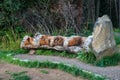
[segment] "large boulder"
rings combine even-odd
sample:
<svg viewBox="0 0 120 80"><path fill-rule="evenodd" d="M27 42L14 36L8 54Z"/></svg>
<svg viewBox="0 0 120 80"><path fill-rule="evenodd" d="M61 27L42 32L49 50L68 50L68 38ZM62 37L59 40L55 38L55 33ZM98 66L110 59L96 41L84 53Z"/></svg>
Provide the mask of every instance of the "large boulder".
<svg viewBox="0 0 120 80"><path fill-rule="evenodd" d="M98 19L95 24L94 29L93 35L92 48L94 52L94 53L97 58L98 59L102 58L104 56L108 56L114 53L115 50L114 49L116 45L114 38L114 35L112 23L108 16L106 15L103 16L99 18Z"/></svg>

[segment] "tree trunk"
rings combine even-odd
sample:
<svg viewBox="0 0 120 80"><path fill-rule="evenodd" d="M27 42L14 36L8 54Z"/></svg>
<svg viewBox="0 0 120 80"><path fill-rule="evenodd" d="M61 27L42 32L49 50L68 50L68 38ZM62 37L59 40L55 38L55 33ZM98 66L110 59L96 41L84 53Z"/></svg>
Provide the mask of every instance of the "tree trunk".
<svg viewBox="0 0 120 80"><path fill-rule="evenodd" d="M117 5L117 0L115 0L115 5L116 17L118 23L119 23L119 19L118 10L119 12Z"/></svg>
<svg viewBox="0 0 120 80"><path fill-rule="evenodd" d="M119 29L120 27L120 0L119 1Z"/></svg>
<svg viewBox="0 0 120 80"><path fill-rule="evenodd" d="M99 12L100 8L100 0L98 0L97 3L97 11L96 15L97 13L96 18L100 17L99 16Z"/></svg>

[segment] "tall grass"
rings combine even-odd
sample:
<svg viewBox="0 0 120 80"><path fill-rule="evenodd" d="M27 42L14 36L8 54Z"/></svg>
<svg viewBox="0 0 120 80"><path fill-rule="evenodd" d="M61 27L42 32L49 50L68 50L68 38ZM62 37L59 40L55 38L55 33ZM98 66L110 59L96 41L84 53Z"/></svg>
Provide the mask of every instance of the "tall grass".
<svg viewBox="0 0 120 80"><path fill-rule="evenodd" d="M10 30L4 31L4 35L0 36L0 50L15 50L20 48L20 42L21 42L22 38L26 33L16 33L13 29L9 29ZM20 35L20 34L22 34ZM21 35L23 35L21 36Z"/></svg>
<svg viewBox="0 0 120 80"><path fill-rule="evenodd" d="M119 45L120 43L120 37L115 35L115 40L117 45Z"/></svg>

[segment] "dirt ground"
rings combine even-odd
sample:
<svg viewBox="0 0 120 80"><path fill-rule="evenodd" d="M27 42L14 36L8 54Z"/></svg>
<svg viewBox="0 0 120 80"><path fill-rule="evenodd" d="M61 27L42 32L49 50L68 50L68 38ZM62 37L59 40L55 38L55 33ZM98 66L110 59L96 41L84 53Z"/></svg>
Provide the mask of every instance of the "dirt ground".
<svg viewBox="0 0 120 80"><path fill-rule="evenodd" d="M10 75L5 73L7 72L5 71L8 71L13 73L16 72L14 73L18 72L27 71L27 75L30 76L31 80L86 80L80 77L75 77L70 74L64 72L59 70L53 69L47 69L33 68L29 68L21 67L16 65L5 63L7 62L0 61L0 80L9 80L10 79ZM43 70L49 72L46 74L40 71L42 71Z"/></svg>

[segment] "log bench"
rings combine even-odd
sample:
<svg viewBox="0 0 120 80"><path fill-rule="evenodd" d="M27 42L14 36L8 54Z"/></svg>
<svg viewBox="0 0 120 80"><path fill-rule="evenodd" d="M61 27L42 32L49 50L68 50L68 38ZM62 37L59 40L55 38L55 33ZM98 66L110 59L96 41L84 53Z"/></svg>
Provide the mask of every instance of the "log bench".
<svg viewBox="0 0 120 80"><path fill-rule="evenodd" d="M45 35L38 33L36 33L34 37L28 36L26 35L21 42L20 48L21 46L21 48L30 50L29 54L34 54L36 50L41 49L51 49L59 51L66 51L72 53L77 53L81 51L86 51L86 52L90 51L90 45L92 41L93 36L92 38L92 36L87 37L75 36L68 37L62 36L55 36Z"/></svg>

